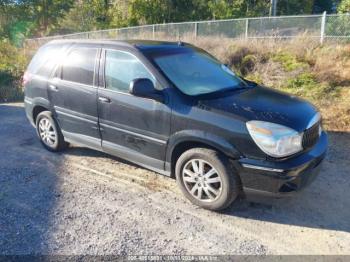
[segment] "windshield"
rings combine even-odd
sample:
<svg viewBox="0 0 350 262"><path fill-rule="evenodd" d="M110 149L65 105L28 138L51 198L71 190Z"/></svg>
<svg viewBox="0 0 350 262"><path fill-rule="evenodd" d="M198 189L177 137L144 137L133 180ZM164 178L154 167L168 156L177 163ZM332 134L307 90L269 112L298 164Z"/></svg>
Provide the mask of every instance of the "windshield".
<svg viewBox="0 0 350 262"><path fill-rule="evenodd" d="M187 51L180 52L162 55L154 57L153 59L156 64L168 78L171 81L185 94L193 96L223 91L224 90L237 88L244 82L229 69L229 68L207 54L203 52Z"/></svg>

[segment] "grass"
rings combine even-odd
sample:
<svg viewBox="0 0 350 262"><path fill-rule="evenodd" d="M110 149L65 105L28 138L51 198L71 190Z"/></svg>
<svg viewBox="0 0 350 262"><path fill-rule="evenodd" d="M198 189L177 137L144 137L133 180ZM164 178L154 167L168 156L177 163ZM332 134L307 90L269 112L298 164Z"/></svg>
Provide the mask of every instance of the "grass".
<svg viewBox="0 0 350 262"><path fill-rule="evenodd" d="M306 69L308 68L308 64L306 62L298 61L298 58L294 55L290 53L286 52L280 52L275 54L274 55L273 53L271 57L272 61L278 62L282 65L284 70L288 72L290 72L296 70L301 70Z"/></svg>

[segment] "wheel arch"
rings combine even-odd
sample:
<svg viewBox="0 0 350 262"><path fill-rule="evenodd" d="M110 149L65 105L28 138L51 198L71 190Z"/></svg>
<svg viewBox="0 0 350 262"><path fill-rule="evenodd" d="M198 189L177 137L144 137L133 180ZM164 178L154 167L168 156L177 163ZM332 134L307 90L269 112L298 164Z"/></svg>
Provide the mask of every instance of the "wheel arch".
<svg viewBox="0 0 350 262"><path fill-rule="evenodd" d="M36 123L36 119L39 114L44 111L50 111L50 105L49 101L43 98L35 98L37 99L33 99L32 120L33 119L34 124Z"/></svg>
<svg viewBox="0 0 350 262"><path fill-rule="evenodd" d="M34 123L36 123L36 119L39 114L44 111L49 111L46 107L39 105L38 105L34 107L32 113L32 115Z"/></svg>
<svg viewBox="0 0 350 262"><path fill-rule="evenodd" d="M230 158L236 159L240 157L240 154L233 145L223 138L219 137L219 136L202 131L183 131L185 132L178 133L173 137L169 140L166 157L166 161L168 164L168 168L171 174L171 178L175 176L175 166L177 160L181 154L190 149L200 147L215 150L222 153Z"/></svg>

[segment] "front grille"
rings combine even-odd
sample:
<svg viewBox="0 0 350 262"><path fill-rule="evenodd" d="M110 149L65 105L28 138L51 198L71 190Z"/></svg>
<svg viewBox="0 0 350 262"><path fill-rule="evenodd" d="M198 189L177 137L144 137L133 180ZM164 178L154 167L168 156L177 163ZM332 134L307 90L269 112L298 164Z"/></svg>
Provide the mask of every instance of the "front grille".
<svg viewBox="0 0 350 262"><path fill-rule="evenodd" d="M302 143L303 148L306 149L313 147L317 142L319 138L320 132L319 133L320 127L320 122L318 122L308 129L307 128L304 132Z"/></svg>

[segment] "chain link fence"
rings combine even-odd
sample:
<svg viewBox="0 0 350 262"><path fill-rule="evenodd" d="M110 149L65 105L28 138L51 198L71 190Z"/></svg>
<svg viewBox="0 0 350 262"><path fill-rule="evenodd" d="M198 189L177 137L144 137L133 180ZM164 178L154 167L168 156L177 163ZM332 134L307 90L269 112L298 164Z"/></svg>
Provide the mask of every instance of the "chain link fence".
<svg viewBox="0 0 350 262"><path fill-rule="evenodd" d="M327 40L338 41L345 41L350 42L350 14L336 14L328 15L324 13L320 15L296 16L265 17L206 21L160 24L148 25L124 28L112 29L46 37L33 39L27 39L25 43L26 48L31 48L35 49L47 42L56 39L115 39L119 40L132 39L174 40L179 40L190 37L217 37L232 38L255 39L274 39L278 38L283 39L294 38L300 36L312 38L322 43Z"/></svg>

